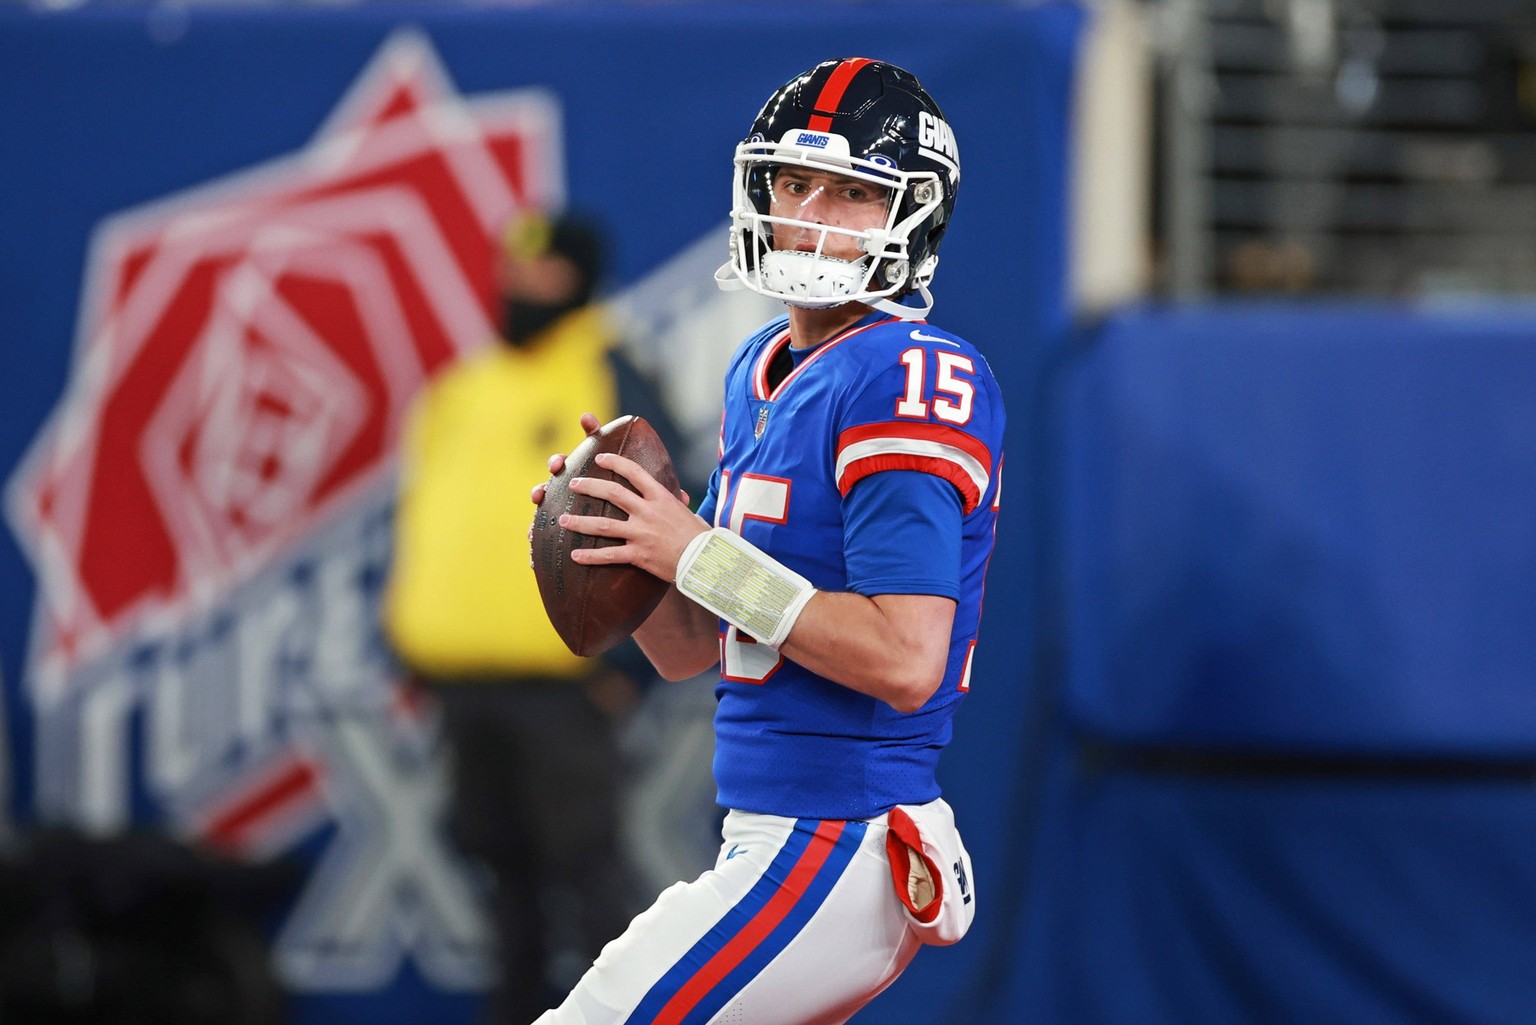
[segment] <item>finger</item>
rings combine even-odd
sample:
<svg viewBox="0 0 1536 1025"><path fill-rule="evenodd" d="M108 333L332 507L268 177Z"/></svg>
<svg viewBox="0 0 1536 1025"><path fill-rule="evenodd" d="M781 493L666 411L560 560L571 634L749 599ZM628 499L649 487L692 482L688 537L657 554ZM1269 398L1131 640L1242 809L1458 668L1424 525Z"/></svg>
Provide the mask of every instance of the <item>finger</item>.
<svg viewBox="0 0 1536 1025"><path fill-rule="evenodd" d="M643 498L628 487L619 482L589 477L577 477L570 482L570 489L577 493L605 501L631 515L644 502Z"/></svg>
<svg viewBox="0 0 1536 1025"><path fill-rule="evenodd" d="M556 453L550 456L547 462L547 468L552 476L560 474L564 470L565 455Z"/></svg>
<svg viewBox="0 0 1536 1025"><path fill-rule="evenodd" d="M677 496L679 500L682 504L691 506L691 498L685 490L679 489Z"/></svg>
<svg viewBox="0 0 1536 1025"><path fill-rule="evenodd" d="M561 526L573 532L591 536L629 538L629 521L597 516L585 516L573 514L562 514L558 521Z"/></svg>
<svg viewBox="0 0 1536 1025"><path fill-rule="evenodd" d="M673 493L662 487L651 474L638 464L626 457L613 453L600 453L595 458L597 465L612 471L628 480L643 497L649 499L663 497L676 498Z"/></svg>
<svg viewBox="0 0 1536 1025"><path fill-rule="evenodd" d="M534 486L531 490L530 497L533 504L540 505L544 499L546 491L546 484L541 484Z"/></svg>
<svg viewBox="0 0 1536 1025"><path fill-rule="evenodd" d="M597 432L601 428L601 423L594 413L588 412L582 414L580 418L580 423L583 430L587 435L591 435Z"/></svg>
<svg viewBox="0 0 1536 1025"><path fill-rule="evenodd" d="M592 548L583 548L573 549L571 553L572 560L582 565L604 565L628 563L632 562L631 547L625 544Z"/></svg>

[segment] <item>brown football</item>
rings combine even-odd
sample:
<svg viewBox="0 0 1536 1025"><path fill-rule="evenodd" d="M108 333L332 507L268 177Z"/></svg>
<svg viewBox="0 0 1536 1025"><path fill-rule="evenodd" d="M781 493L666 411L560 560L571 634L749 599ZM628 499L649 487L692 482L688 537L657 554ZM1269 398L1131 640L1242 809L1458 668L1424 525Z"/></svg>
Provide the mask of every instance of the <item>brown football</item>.
<svg viewBox="0 0 1536 1025"><path fill-rule="evenodd" d="M626 519L626 513L609 503L570 491L569 482L576 477L626 481L594 463L595 456L608 451L636 461L672 493L680 486L668 452L652 426L640 416L621 416L586 438L566 458L563 472L547 481L543 502L537 507L530 536L532 564L546 611L555 630L575 654L589 656L602 653L628 638L659 604L669 584L644 570L629 565L597 566L579 564L571 559L572 550L622 544L620 539L579 534L560 527L558 520L563 513Z"/></svg>

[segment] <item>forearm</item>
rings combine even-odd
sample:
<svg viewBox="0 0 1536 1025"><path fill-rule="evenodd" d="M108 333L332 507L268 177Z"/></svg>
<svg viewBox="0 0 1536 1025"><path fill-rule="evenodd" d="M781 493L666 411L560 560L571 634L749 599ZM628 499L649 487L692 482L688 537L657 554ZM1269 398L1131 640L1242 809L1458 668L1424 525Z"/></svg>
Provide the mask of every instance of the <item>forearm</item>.
<svg viewBox="0 0 1536 1025"><path fill-rule="evenodd" d="M696 535L684 550L676 566L674 589L682 596L725 619L740 630L827 679L887 702L904 713L921 707L943 682L956 603L951 598L925 594L881 594L868 597L855 593L818 591L811 582L736 534L719 528Z"/></svg>
<svg viewBox="0 0 1536 1025"><path fill-rule="evenodd" d="M782 654L822 676L887 703L900 712L911 712L922 706L940 686L946 667L955 604L951 599L922 595L882 595L871 598L848 592L817 592L806 606L780 650Z"/></svg>
<svg viewBox="0 0 1536 1025"><path fill-rule="evenodd" d="M660 604L635 633L635 640L660 675L669 680L686 679L704 672L718 663L719 657L718 619L715 614L686 598L674 586L669 588Z"/></svg>

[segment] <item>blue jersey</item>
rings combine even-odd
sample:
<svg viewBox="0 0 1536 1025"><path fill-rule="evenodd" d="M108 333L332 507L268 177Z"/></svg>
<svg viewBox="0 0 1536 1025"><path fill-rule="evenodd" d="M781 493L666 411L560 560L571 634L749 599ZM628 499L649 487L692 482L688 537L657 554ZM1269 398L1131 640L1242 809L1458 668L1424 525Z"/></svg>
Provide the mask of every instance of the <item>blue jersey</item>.
<svg viewBox="0 0 1536 1025"><path fill-rule="evenodd" d="M876 312L812 350L790 351L786 317L773 321L744 343L726 373L720 461L700 510L706 519L735 531L822 590L943 595L957 602L944 682L923 708L905 715L881 701L819 676L721 621L721 681L717 689L715 776L721 805L746 811L812 819L864 819L901 804L923 803L940 796L934 773L940 751L951 737L951 717L970 684L986 566L992 548L999 496L1004 416L998 386L984 358L970 344L923 322L901 321ZM768 368L788 350L794 368L772 387Z"/></svg>

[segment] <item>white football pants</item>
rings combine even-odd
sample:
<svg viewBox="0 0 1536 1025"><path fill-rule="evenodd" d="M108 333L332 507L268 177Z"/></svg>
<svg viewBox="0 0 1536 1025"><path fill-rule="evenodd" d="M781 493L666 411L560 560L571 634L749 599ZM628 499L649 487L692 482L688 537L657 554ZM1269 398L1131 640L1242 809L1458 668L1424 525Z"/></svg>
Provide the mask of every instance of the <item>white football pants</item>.
<svg viewBox="0 0 1536 1025"><path fill-rule="evenodd" d="M840 1025L901 974L922 943L896 893L886 846L886 815L869 821L801 820L731 811L725 819L721 851L714 868L692 882L672 885L615 940L611 942L561 1006L542 1015L534 1025ZM923 807L940 809L951 831L953 820L942 800Z"/></svg>

